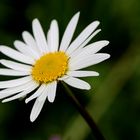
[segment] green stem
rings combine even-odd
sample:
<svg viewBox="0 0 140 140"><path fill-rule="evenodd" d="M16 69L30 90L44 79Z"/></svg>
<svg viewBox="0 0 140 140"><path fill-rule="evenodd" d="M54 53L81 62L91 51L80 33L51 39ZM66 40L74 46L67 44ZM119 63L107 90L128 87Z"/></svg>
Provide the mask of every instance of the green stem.
<svg viewBox="0 0 140 140"><path fill-rule="evenodd" d="M69 88L63 81L62 83L65 88L67 94L71 100L74 105L85 120L91 129L94 135L97 140L105 140L104 136L102 134L98 128L96 124L93 119L87 111L80 103Z"/></svg>

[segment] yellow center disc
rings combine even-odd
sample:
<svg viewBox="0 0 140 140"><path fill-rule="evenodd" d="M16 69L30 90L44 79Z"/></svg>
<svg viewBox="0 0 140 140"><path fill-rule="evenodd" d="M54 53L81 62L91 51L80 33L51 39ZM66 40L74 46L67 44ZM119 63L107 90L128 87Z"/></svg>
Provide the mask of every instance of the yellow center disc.
<svg viewBox="0 0 140 140"><path fill-rule="evenodd" d="M52 82L52 81L56 80L61 77L65 74L68 68L68 59L67 55L63 52L55 52L53 53L49 53L43 56L39 59L38 59L33 67L32 71L32 75L33 79L37 81L37 82L44 83Z"/></svg>

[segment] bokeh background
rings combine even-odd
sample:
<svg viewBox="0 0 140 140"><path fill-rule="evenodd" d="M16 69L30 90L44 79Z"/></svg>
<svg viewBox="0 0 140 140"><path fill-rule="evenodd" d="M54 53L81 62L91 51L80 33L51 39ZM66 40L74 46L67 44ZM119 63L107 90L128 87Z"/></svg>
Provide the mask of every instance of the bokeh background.
<svg viewBox="0 0 140 140"><path fill-rule="evenodd" d="M22 40L21 33L26 30L32 32L31 25L33 19L37 17L40 21L43 27L45 32L47 32L51 20L55 18L59 21L60 35L61 37L67 24L71 18L76 12L80 11L81 13L80 19L76 30L75 37L89 24L94 20L98 20L101 22L99 28L103 29L91 42L105 39L110 41L109 45L101 51L111 54L111 58L103 63L87 68L100 72L100 77L86 78L84 79L92 85L92 89L88 92L71 88L74 93L83 106L85 106L96 122L107 140L140 140L140 79L140 4L140 0L0 0L0 44L7 45L13 47L13 42L18 39ZM59 84L56 100L53 104L46 102L40 115L37 120L32 124L29 120L30 112L34 101L28 104L25 104L24 100L18 100L3 104L0 102L0 140L94 140L94 137L86 123L70 101L65 92L61 84ZM10 79L12 77L2 77L1 75L0 80ZM1 54L0 54L0 58L7 58Z"/></svg>

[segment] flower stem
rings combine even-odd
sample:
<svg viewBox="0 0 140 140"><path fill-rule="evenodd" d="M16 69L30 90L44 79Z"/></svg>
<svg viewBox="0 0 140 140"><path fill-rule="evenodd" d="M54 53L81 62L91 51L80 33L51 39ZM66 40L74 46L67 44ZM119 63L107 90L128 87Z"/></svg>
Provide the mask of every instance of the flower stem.
<svg viewBox="0 0 140 140"><path fill-rule="evenodd" d="M63 81L62 83L65 88L67 94L71 100L74 105L85 120L91 129L94 135L97 140L105 140L104 136L102 134L98 128L96 124L93 119L87 111L80 103L69 88Z"/></svg>

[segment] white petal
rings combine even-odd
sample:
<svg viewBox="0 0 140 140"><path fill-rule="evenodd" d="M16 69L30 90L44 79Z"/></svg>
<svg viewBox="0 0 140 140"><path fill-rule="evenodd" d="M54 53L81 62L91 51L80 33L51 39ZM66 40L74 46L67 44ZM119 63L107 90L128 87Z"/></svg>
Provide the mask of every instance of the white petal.
<svg viewBox="0 0 140 140"><path fill-rule="evenodd" d="M40 96L46 87L46 84L42 84L35 93L25 100L26 104L27 103L32 100Z"/></svg>
<svg viewBox="0 0 140 140"><path fill-rule="evenodd" d="M82 77L95 76L99 76L99 73L94 71L70 71L66 74L72 77Z"/></svg>
<svg viewBox="0 0 140 140"><path fill-rule="evenodd" d="M51 40L50 36L51 38L50 33L50 28L47 33L47 40L49 52L50 52L51 48Z"/></svg>
<svg viewBox="0 0 140 140"><path fill-rule="evenodd" d="M14 44L15 48L25 55L27 55L27 56L32 58L33 59L38 59L39 57L39 56L35 51L31 49L32 48L21 41L17 40L14 42Z"/></svg>
<svg viewBox="0 0 140 140"><path fill-rule="evenodd" d="M83 43L84 43L84 42L93 32L97 27L99 24L99 22L97 21L95 21L93 22L84 29L80 34L71 44L66 51L69 55L75 50Z"/></svg>
<svg viewBox="0 0 140 140"><path fill-rule="evenodd" d="M86 82L77 78L71 77L68 78L63 80L64 82L73 87L81 89L89 90L91 88L89 84Z"/></svg>
<svg viewBox="0 0 140 140"><path fill-rule="evenodd" d="M31 110L30 119L32 123L34 121L36 120L37 117L38 117L38 115L39 115L42 109L43 106L44 105L47 96L44 98L44 100L39 101L38 98L36 100L32 109L32 111ZM46 94L47 95L47 94Z"/></svg>
<svg viewBox="0 0 140 140"><path fill-rule="evenodd" d="M22 35L24 40L26 44L32 48L32 50L34 50L38 55L39 57L41 54L41 53L38 47L37 46L35 39L33 37L29 32L25 31L24 31Z"/></svg>
<svg viewBox="0 0 140 140"><path fill-rule="evenodd" d="M33 59L35 58L36 59L37 58L35 54L34 56L34 54L31 50L29 46L28 46L24 43L22 41L16 40L14 43L15 48L20 52L29 57Z"/></svg>
<svg viewBox="0 0 140 140"><path fill-rule="evenodd" d="M72 58L76 56L81 52L83 47L85 47L85 45L87 45L90 40L97 34L102 30L100 29L97 30L90 35L77 49L70 54L71 59Z"/></svg>
<svg viewBox="0 0 140 140"><path fill-rule="evenodd" d="M60 78L58 78L58 80L63 81L63 80L68 78L70 76L67 75L65 75Z"/></svg>
<svg viewBox="0 0 140 140"><path fill-rule="evenodd" d="M3 100L2 102L4 103L7 102L20 98L25 96L30 93L38 87L38 84L34 82L34 84L33 84L29 87L27 87L29 88L20 93L16 95Z"/></svg>
<svg viewBox="0 0 140 140"><path fill-rule="evenodd" d="M56 20L54 20L51 22L50 31L50 35L49 33L50 39L49 37L50 41L49 39L50 45L51 46L49 46L51 50L51 52L53 52L58 51L59 39L59 33L58 24Z"/></svg>
<svg viewBox="0 0 140 140"><path fill-rule="evenodd" d="M34 84L34 82L33 81L29 81L29 82L23 84L15 87L13 87L6 89L0 91L0 99L6 98L6 97L19 93L17 92L21 92L28 89L28 88Z"/></svg>
<svg viewBox="0 0 140 140"><path fill-rule="evenodd" d="M54 102L54 101L56 94L57 82L55 81L53 82L48 85L49 87L48 98L49 102Z"/></svg>
<svg viewBox="0 0 140 140"><path fill-rule="evenodd" d="M46 99L47 96L49 92L49 86L48 85L50 84L47 84L40 95L39 94L38 101L44 101L42 100Z"/></svg>
<svg viewBox="0 0 140 140"><path fill-rule="evenodd" d="M88 44L90 45L83 47L85 48L80 49L80 52L76 55L72 57L71 56L71 61L76 61L74 60L79 59L83 57L84 58L91 54L95 54L96 53L101 49L109 44L109 41L97 41L99 42L95 42L91 44Z"/></svg>
<svg viewBox="0 0 140 140"><path fill-rule="evenodd" d="M72 18L67 26L67 27L62 38L62 40L60 46L60 51L65 51L68 47L71 41L76 28L78 21L80 13L81 12L79 12L75 14Z"/></svg>
<svg viewBox="0 0 140 140"><path fill-rule="evenodd" d="M75 61L71 61L69 65L70 65L69 68L70 66L70 70L76 70L80 69L93 65L97 64L109 58L111 56L108 54L102 53L98 53L96 54L90 55L85 58L81 58L80 60L76 59L78 60L74 62Z"/></svg>
<svg viewBox="0 0 140 140"><path fill-rule="evenodd" d="M38 19L34 19L32 24L33 32L35 39L37 43L37 45L39 49L41 52L41 54L43 54L47 52L48 52L48 46L46 40L45 35L42 28L40 23Z"/></svg>
<svg viewBox="0 0 140 140"><path fill-rule="evenodd" d="M34 62L34 60L27 56L26 56L19 52L15 50L5 46L0 46L0 51L4 54L11 58L21 62L29 64L33 64Z"/></svg>
<svg viewBox="0 0 140 140"><path fill-rule="evenodd" d="M32 67L28 65L22 64L8 60L6 60L2 59L1 61L0 59L0 63L5 66L7 67L18 71L29 72L31 71Z"/></svg>
<svg viewBox="0 0 140 140"><path fill-rule="evenodd" d="M32 81L32 77L31 76L27 76L27 77L20 78L12 80L4 81L0 81L0 89L4 88L15 87L21 85L30 81Z"/></svg>
<svg viewBox="0 0 140 140"><path fill-rule="evenodd" d="M17 70L6 69L2 68L4 69L0 69L0 75L4 75L13 76L23 76L31 74L28 72L16 71Z"/></svg>
<svg viewBox="0 0 140 140"><path fill-rule="evenodd" d="M102 29L98 29L92 33L79 47L80 48L82 48L86 46L94 36L96 36L101 30Z"/></svg>
<svg viewBox="0 0 140 140"><path fill-rule="evenodd" d="M21 41L16 40L14 43L14 45L17 50L25 55L30 56L31 58L32 54L31 56L29 52L26 48L26 45Z"/></svg>
<svg viewBox="0 0 140 140"><path fill-rule="evenodd" d="M83 47L83 52L85 52L85 51L90 54L91 52L91 54L96 53L104 47L108 45L109 43L109 41L103 40L102 41L98 41L91 44L90 44L84 48Z"/></svg>

